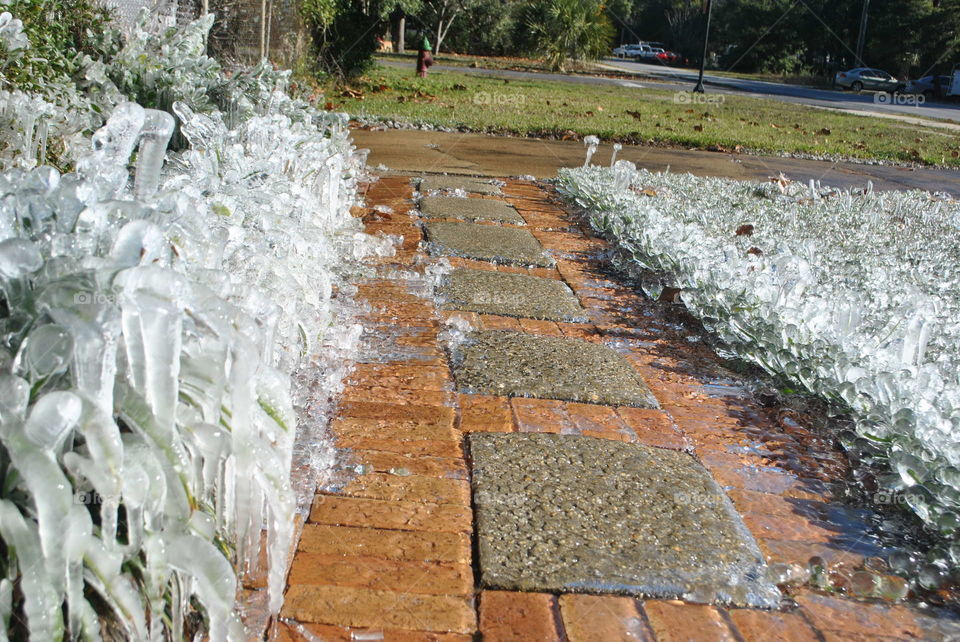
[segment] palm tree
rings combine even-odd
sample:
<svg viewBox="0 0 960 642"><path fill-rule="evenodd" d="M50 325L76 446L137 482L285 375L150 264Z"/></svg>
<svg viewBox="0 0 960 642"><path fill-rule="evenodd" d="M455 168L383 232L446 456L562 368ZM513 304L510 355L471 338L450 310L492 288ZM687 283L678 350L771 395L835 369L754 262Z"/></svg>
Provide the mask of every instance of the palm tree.
<svg viewBox="0 0 960 642"><path fill-rule="evenodd" d="M541 0L534 14L539 14L540 19L527 24L535 36L537 47L554 70L563 71L568 60L577 61L595 59L607 53L615 32L600 2L596 0Z"/></svg>

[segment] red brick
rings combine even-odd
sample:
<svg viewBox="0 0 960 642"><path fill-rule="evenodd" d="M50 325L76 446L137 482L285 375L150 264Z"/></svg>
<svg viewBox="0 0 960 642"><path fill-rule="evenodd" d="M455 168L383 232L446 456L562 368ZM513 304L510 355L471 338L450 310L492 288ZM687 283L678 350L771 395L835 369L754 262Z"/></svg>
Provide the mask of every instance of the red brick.
<svg viewBox="0 0 960 642"><path fill-rule="evenodd" d="M690 448L689 443L667 414L661 410L629 407L617 407L617 413L635 436L638 442L649 446L681 450Z"/></svg>
<svg viewBox="0 0 960 642"><path fill-rule="evenodd" d="M691 604L675 601L650 600L644 603L643 608L656 639L661 642L686 641L695 640L699 642L715 641L732 642L736 639L719 610L713 606Z"/></svg>
<svg viewBox="0 0 960 642"><path fill-rule="evenodd" d="M461 533L403 531L315 524L305 524L298 547L299 551L328 555L379 557L386 559L471 564L471 547L469 534Z"/></svg>
<svg viewBox="0 0 960 642"><path fill-rule="evenodd" d="M472 642L472 636L468 635L384 628L375 629L343 627L310 623L276 622L266 638L272 642L315 642L319 639L323 642L354 642L367 639L382 642ZM307 633L300 633L301 629Z"/></svg>
<svg viewBox="0 0 960 642"><path fill-rule="evenodd" d="M446 504L426 504L418 502L387 501L326 495L316 495L309 519L311 523L320 524L402 530L464 533L471 532L472 516L469 507Z"/></svg>
<svg viewBox="0 0 960 642"><path fill-rule="evenodd" d="M373 471L385 473L404 471L407 473L438 477L445 477L465 479L468 474L463 459L419 456L410 456L389 452L361 450L352 450L347 465L351 467L361 465L370 467Z"/></svg>
<svg viewBox="0 0 960 642"><path fill-rule="evenodd" d="M749 609L737 609L729 612L730 616L741 636L745 642L767 642L771 640L786 642L815 642L819 639L815 631L805 619L799 614L772 612Z"/></svg>
<svg viewBox="0 0 960 642"><path fill-rule="evenodd" d="M924 638L924 631L910 610L906 607L869 604L806 592L796 598L808 620L821 632L832 630L854 634L862 639L872 636L888 636L898 638Z"/></svg>
<svg viewBox="0 0 960 642"><path fill-rule="evenodd" d="M511 432L513 428L513 417L508 398L502 397L479 395L466 395L462 394L457 396L460 406L460 415L459 428L463 433L476 432Z"/></svg>
<svg viewBox="0 0 960 642"><path fill-rule="evenodd" d="M444 367L414 365L391 363L389 364L358 364L346 379L347 386L376 387L388 387L402 389L439 391L449 388L451 379L448 368Z"/></svg>
<svg viewBox="0 0 960 642"><path fill-rule="evenodd" d="M510 400L515 414L518 431L523 432L566 433L576 432L573 426L566 414L563 402L554 400L533 399L525 398L514 398Z"/></svg>
<svg viewBox="0 0 960 642"><path fill-rule="evenodd" d="M562 332L555 322L523 318L520 322L521 329L528 333L551 336L563 336Z"/></svg>
<svg viewBox="0 0 960 642"><path fill-rule="evenodd" d="M559 642L561 639L557 624L558 617L554 596L540 593L526 593L488 590L481 593L479 609L480 629L484 642Z"/></svg>
<svg viewBox="0 0 960 642"><path fill-rule="evenodd" d="M758 542L769 563L795 563L806 565L811 557L818 556L822 558L826 564L831 566L843 564L855 567L861 565L864 560L864 556L854 552L835 547L835 545L760 539Z"/></svg>
<svg viewBox="0 0 960 642"><path fill-rule="evenodd" d="M570 421L579 432L587 431L617 433L626 436L630 434L626 427L612 407L572 402L565 403L565 409Z"/></svg>
<svg viewBox="0 0 960 642"><path fill-rule="evenodd" d="M473 591L473 575L470 565L387 560L378 558L334 556L300 552L295 555L288 580L289 585L327 585L437 595L471 595Z"/></svg>
<svg viewBox="0 0 960 642"><path fill-rule="evenodd" d="M385 420L395 422L414 422L420 424L453 426L454 418L454 411L451 407L407 404L403 405L373 402L347 402L339 405L339 416L352 418Z"/></svg>
<svg viewBox="0 0 960 642"><path fill-rule="evenodd" d="M352 440L354 444L361 440L431 441L440 441L458 443L460 438L454 429L452 420L449 424L440 424L429 422L424 423L413 421L382 419L370 419L343 417L334 420L331 424L331 430L339 439Z"/></svg>
<svg viewBox="0 0 960 642"><path fill-rule="evenodd" d="M565 631L569 642L653 642L653 635L637 608L635 600L631 598L574 594L567 594L559 597L559 605Z"/></svg>
<svg viewBox="0 0 960 642"><path fill-rule="evenodd" d="M482 325L482 329L487 330L512 330L519 331L522 329L518 320L514 318L502 316L486 314L480 314L480 320Z"/></svg>
<svg viewBox="0 0 960 642"><path fill-rule="evenodd" d="M591 324L557 323L558 326L566 337L574 338L578 338L586 340L598 340L599 336L596 331L595 327Z"/></svg>
<svg viewBox="0 0 960 642"><path fill-rule="evenodd" d="M373 473L359 476L352 480L336 495L393 501L413 501L425 503L449 504L470 506L470 486L466 480L439 478L418 475L402 476L378 473Z"/></svg>
<svg viewBox="0 0 960 642"><path fill-rule="evenodd" d="M435 596L333 586L293 585L287 591L281 615L301 621L356 627L386 627L443 632L472 633L475 629L475 616L471 598L452 596Z"/></svg>
<svg viewBox="0 0 960 642"><path fill-rule="evenodd" d="M343 402L367 402L380 401L399 404L411 404L415 403L437 405L445 405L452 401L453 393L448 391L418 389L400 389L392 387L375 387L347 386L341 396Z"/></svg>
<svg viewBox="0 0 960 642"><path fill-rule="evenodd" d="M460 443L456 441L414 440L401 440L347 437L341 437L336 440L337 448L379 451L411 456L418 456L448 458L462 458L463 454Z"/></svg>

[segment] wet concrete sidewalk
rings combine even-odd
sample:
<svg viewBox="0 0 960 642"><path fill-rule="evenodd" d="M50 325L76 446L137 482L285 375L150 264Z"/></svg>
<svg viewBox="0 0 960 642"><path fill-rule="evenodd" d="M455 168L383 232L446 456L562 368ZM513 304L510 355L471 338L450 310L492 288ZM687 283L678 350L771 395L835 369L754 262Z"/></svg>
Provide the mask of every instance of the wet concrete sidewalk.
<svg viewBox="0 0 960 642"><path fill-rule="evenodd" d="M369 161L372 166L380 164L401 173L438 172L492 176L531 175L537 178L553 178L559 168L580 166L584 161L584 147L581 142L503 137L482 134L397 130L376 131L357 129L352 132L356 145L371 149ZM914 168L802 159L633 145L625 145L618 158L631 161L651 171L689 172L695 175L763 181L782 172L793 180L806 183L810 180L821 180L823 184L841 188L863 189L870 180L876 189L887 190L920 189L930 191L944 191L960 198L960 169ZM593 159L594 164L608 165L612 146L603 143Z"/></svg>
<svg viewBox="0 0 960 642"><path fill-rule="evenodd" d="M676 306L649 301L605 271L606 242L590 237L544 188L531 182L508 180L501 195L471 196L505 201L523 217L525 225L483 224L528 229L556 266L528 267L449 257L453 267L549 279L572 291L581 307L571 309L579 322L555 321L445 309L434 297L429 274L438 260L423 239L423 219L416 208L410 176L388 176L368 186L366 207L358 210L368 232L403 236L398 255L374 263L376 274L358 284L358 298L368 304L365 357L350 377L331 430L343 452L335 476L321 487L306 522L291 569L282 619L271 630L271 640L595 641L638 640L834 640L947 639L960 631L954 621L904 604L856 600L802 586L787 587L779 609L737 608L711 602L708 594L648 599L592 586L586 594L561 579L553 589L493 590L477 548L509 536L498 531L477 532L526 509L508 504L491 520L477 520L477 511L497 488L478 484L468 450L471 436L504 435L482 441L486 460L496 459L498 445L537 432L564 438L615 442L624 461L669 452L664 458L700 471L686 475L704 489L721 488L727 497L709 502L732 507L728 531L742 534L746 556L754 549L771 565L806 567L814 555L845 578L882 552L866 523L869 515L835 501L833 484L846 479L845 461L797 415L757 402L704 344L695 327L679 322ZM464 392L446 339L452 328L467 329L474 331L503 331L586 342L615 351L656 398L655 408ZM544 480L531 468L531 487L540 490L513 500L543 507L551 493L574 482ZM524 574L522 549L513 541L495 561L511 574ZM602 496L632 491L630 484L661 487L659 502L671 484L634 475ZM659 545L657 532L615 549L643 555ZM630 533L636 511L609 532ZM487 303L508 306L517 303L508 296ZM657 572L665 557L637 572ZM540 547L529 559L551 551ZM393 211L373 211L378 204ZM534 572L523 580L539 581Z"/></svg>

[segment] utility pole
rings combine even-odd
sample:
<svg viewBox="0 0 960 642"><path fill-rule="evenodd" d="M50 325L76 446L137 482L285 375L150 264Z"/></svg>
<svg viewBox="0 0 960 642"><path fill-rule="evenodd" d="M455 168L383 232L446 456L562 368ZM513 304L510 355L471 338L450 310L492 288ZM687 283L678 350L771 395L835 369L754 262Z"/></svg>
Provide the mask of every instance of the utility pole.
<svg viewBox="0 0 960 642"><path fill-rule="evenodd" d="M862 58L865 42L868 17L868 8L871 0L863 0L858 39L855 53L856 57L856 65L864 65Z"/></svg>
<svg viewBox="0 0 960 642"><path fill-rule="evenodd" d="M712 0L706 0L706 21L704 34L702 54L700 62L699 75L697 84L692 92L699 93L705 93L703 79L708 47L708 42L711 18L712 10Z"/></svg>

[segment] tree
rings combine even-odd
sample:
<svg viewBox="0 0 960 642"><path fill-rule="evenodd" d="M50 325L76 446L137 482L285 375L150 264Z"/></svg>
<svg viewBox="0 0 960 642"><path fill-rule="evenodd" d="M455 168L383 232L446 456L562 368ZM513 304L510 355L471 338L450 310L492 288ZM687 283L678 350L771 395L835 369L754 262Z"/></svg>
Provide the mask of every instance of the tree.
<svg viewBox="0 0 960 642"><path fill-rule="evenodd" d="M303 0L300 6L301 14L310 30L319 63L322 70L339 77L352 77L362 74L372 66L374 54L378 47L377 37L385 31L391 12L398 10L405 13L414 10L420 6L419 0L402 0L389 2L385 0Z"/></svg>
<svg viewBox="0 0 960 642"><path fill-rule="evenodd" d="M601 4L595 0L538 0L535 9L543 16L542 20L528 22L527 26L535 37L538 49L554 70L563 71L568 60L578 61L595 59L608 53L615 32Z"/></svg>
<svg viewBox="0 0 960 642"><path fill-rule="evenodd" d="M418 15L424 23L431 26L434 35L433 52L439 54L441 46L457 16L477 3L477 0L423 0L423 8Z"/></svg>

